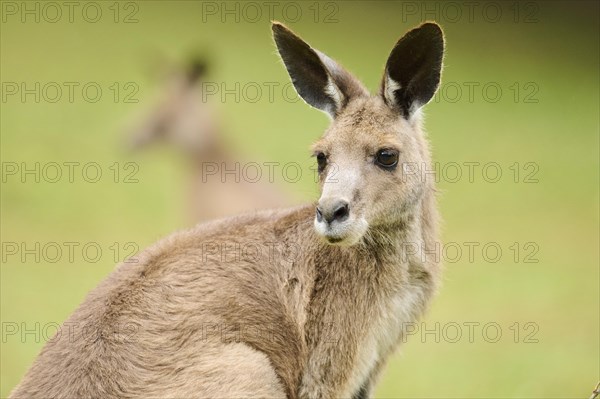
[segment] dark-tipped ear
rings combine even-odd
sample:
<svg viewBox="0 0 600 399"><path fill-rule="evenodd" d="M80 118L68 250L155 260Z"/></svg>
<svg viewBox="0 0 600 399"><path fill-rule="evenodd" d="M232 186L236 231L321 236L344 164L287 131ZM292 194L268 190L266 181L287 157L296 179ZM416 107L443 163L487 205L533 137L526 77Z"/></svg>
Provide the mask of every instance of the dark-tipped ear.
<svg viewBox="0 0 600 399"><path fill-rule="evenodd" d="M277 22L273 22L272 27L275 42L279 52L298 94L310 105L327 113L334 119L352 97L367 95L367 91L358 80L334 61L318 50L314 49L283 25Z"/></svg>
<svg viewBox="0 0 600 399"><path fill-rule="evenodd" d="M201 79L204 78L207 73L207 65L208 63L205 58L198 55L196 55L188 61L188 64L186 68L186 77L189 83L193 84L197 82Z"/></svg>
<svg viewBox="0 0 600 399"><path fill-rule="evenodd" d="M439 85L440 81L444 48L444 37L440 26L435 23L428 22L406 33L395 45L387 61L381 88L381 95L388 106L397 110L407 119L417 110L428 102L434 95Z"/></svg>

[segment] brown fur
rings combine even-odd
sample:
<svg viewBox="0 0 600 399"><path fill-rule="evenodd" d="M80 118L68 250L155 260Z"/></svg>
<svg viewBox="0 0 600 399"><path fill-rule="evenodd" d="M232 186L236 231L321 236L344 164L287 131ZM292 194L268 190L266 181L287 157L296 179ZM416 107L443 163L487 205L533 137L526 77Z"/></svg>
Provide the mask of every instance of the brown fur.
<svg viewBox="0 0 600 399"><path fill-rule="evenodd" d="M363 231L349 224L339 245L331 245L315 227L315 204L284 210L268 211L202 224L190 230L173 234L144 251L135 264L122 264L86 298L64 325L76 325L75 332L92 325L93 334L76 333L47 344L11 398L57 397L62 398L104 397L108 398L269 397L306 398L369 397L386 361L403 337L403 327L421 316L439 284L440 266L426 252L408 253L406 243L432 249L438 238L433 178L424 180L418 175L403 176L401 168L391 172L373 165L372 154L381 148L399 148L402 161L430 165L429 152L417 114L406 120L379 96L370 96L358 90L335 112L336 118L314 150L328 152L330 165L338 165L338 184L330 182L331 166L321 174L324 193L317 206L325 206L326 195L350 196L350 220L363 220Z"/></svg>

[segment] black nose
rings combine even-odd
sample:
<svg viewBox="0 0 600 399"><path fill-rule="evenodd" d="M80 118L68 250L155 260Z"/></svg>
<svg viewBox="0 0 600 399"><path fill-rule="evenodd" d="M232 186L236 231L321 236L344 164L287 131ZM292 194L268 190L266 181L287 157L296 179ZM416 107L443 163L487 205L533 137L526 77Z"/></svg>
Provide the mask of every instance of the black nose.
<svg viewBox="0 0 600 399"><path fill-rule="evenodd" d="M320 222L324 219L329 224L335 221L341 222L346 219L349 215L349 206L347 202L343 201L339 201L332 206L325 209L322 209L318 207L316 209L316 216L318 221Z"/></svg>

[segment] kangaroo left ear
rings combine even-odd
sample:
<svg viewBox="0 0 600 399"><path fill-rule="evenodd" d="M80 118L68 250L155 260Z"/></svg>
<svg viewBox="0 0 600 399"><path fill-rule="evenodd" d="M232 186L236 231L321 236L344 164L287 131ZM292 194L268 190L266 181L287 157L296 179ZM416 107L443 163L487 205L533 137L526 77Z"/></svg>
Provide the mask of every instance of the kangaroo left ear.
<svg viewBox="0 0 600 399"><path fill-rule="evenodd" d="M440 83L443 56L444 52L444 39L442 30L436 23L428 22L406 33L395 45L387 61L380 93L387 105L401 113L404 118L409 119L413 114L433 97Z"/></svg>

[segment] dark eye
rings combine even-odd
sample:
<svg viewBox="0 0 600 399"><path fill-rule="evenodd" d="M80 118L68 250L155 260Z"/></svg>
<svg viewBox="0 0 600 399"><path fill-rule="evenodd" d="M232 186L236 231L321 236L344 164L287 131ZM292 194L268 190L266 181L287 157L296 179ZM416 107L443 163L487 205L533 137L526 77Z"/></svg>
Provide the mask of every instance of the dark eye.
<svg viewBox="0 0 600 399"><path fill-rule="evenodd" d="M316 157L317 157L318 168L318 172L321 173L325 168L327 164L327 159L326 155L322 152L319 152Z"/></svg>
<svg viewBox="0 0 600 399"><path fill-rule="evenodd" d="M398 151L390 149L382 149L377 152L375 159L377 165L383 168L390 169L396 166L398 162Z"/></svg>

